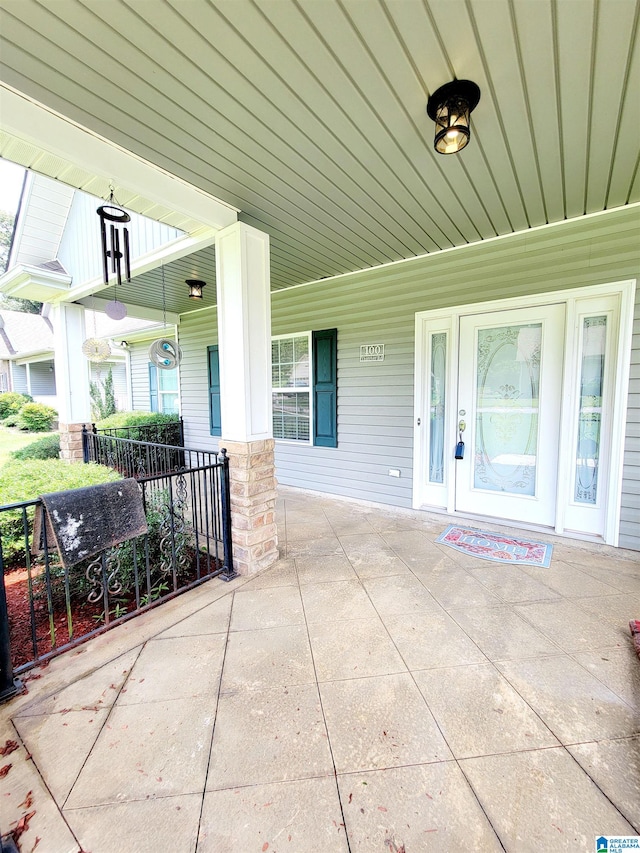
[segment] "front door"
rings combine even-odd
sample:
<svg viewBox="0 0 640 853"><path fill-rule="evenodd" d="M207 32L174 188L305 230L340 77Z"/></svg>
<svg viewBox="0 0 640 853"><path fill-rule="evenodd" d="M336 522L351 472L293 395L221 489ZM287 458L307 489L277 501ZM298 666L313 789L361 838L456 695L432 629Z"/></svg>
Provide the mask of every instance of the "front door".
<svg viewBox="0 0 640 853"><path fill-rule="evenodd" d="M556 304L464 316L459 318L459 366L456 426L461 429L464 446L463 458L455 461L455 507L457 511L552 527L555 523L562 387L565 304Z"/></svg>

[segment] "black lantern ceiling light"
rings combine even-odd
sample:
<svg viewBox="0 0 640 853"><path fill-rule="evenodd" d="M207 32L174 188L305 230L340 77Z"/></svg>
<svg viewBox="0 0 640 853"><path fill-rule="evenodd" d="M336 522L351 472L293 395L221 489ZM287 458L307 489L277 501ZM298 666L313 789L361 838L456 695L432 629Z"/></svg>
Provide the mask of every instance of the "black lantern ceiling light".
<svg viewBox="0 0 640 853"><path fill-rule="evenodd" d="M455 80L437 89L429 98L427 106L427 112L429 116L436 124L436 129L434 146L437 152L443 154L458 153L468 144L470 137L470 114L477 105L480 99L480 88L470 80Z"/></svg>
<svg viewBox="0 0 640 853"><path fill-rule="evenodd" d="M206 285L206 282L200 280L192 279L188 279L184 282L187 284L189 292L188 293L188 298L195 300L199 300L203 299L203 289Z"/></svg>
<svg viewBox="0 0 640 853"><path fill-rule="evenodd" d="M130 222L130 214L114 204L114 189L110 186L110 196L108 202L97 209L97 213L100 219L101 243L103 267L103 279L105 284L109 284L109 276L116 274L116 281L114 285L114 299L105 306L105 312L111 319L118 320L123 319L127 314L126 306L117 300L117 286L122 284L122 264L124 260L124 274L127 282L131 281L129 234L126 224Z"/></svg>

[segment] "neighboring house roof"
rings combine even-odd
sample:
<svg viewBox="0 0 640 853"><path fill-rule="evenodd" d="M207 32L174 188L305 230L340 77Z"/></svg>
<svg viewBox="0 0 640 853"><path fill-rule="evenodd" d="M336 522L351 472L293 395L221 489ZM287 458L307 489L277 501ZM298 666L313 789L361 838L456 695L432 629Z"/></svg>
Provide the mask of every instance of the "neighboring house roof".
<svg viewBox="0 0 640 853"><path fill-rule="evenodd" d="M50 319L40 314L32 314L8 310L0 310L0 359L14 359L33 354L50 351L53 355L54 345L54 329ZM116 322L100 312L87 311L85 319L86 336L122 340L125 335L156 327L157 323L129 318Z"/></svg>
<svg viewBox="0 0 640 853"><path fill-rule="evenodd" d="M21 352L33 352L36 347L40 350L53 350L53 327L48 319L39 314L32 314L7 310L0 310L0 358L7 359L12 359L19 356Z"/></svg>

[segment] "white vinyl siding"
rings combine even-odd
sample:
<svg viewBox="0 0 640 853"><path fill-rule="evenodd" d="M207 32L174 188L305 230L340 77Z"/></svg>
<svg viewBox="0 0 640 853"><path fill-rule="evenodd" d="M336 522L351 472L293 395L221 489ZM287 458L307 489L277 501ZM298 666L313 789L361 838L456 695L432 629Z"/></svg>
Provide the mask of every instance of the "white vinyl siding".
<svg viewBox="0 0 640 853"><path fill-rule="evenodd" d="M620 531L620 546L640 550L640 275L638 278L633 333L625 446Z"/></svg>
<svg viewBox="0 0 640 853"><path fill-rule="evenodd" d="M36 399L49 397L52 398L56 396L56 385L54 367L54 362L52 361L34 362L29 365L30 394ZM41 402L52 404L50 400L43 399Z"/></svg>
<svg viewBox="0 0 640 853"><path fill-rule="evenodd" d="M102 276L102 261L99 218L96 211L101 202L94 197L80 191L76 191L72 202L67 225L61 240L57 257L66 270L73 278L74 282L88 281ZM182 231L131 212L131 221L128 225L130 236L131 261L181 236Z"/></svg>
<svg viewBox="0 0 640 853"><path fill-rule="evenodd" d="M27 370L26 365L18 365L13 362L11 363L12 385L12 390L18 393L27 394L28 392Z"/></svg>
<svg viewBox="0 0 640 853"><path fill-rule="evenodd" d="M148 364L149 362L148 352L151 340L137 342L130 344L130 364L133 410L140 411L151 411Z"/></svg>
<svg viewBox="0 0 640 853"><path fill-rule="evenodd" d="M178 332L178 340L183 352L183 357L180 367L181 410L185 428L185 446L197 449L218 449L220 438L210 434L209 411L208 360L208 347L218 344L217 319L217 309L213 308L182 316ZM224 411L222 411L223 431L224 429Z"/></svg>
<svg viewBox="0 0 640 853"><path fill-rule="evenodd" d="M631 279L640 279L640 249L639 218L636 208L624 210L451 251L272 294L272 334L280 335L333 326L338 328L338 448L329 450L293 443L276 445L277 476L280 483L410 508L412 491L414 380L414 313L431 309ZM638 528L640 489L640 301L636 302L634 349L632 357L620 535L621 547L640 548ZM384 362L359 362L359 349L362 344L385 344ZM389 468L400 469L401 477L389 477Z"/></svg>

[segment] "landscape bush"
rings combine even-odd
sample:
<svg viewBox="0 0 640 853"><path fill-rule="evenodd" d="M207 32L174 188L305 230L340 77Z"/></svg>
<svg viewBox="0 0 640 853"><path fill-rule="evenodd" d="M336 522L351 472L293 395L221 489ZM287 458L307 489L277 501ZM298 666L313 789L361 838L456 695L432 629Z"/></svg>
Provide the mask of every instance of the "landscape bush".
<svg viewBox="0 0 640 853"><path fill-rule="evenodd" d="M167 414L155 412L139 411L123 411L114 414L95 423L96 429L110 429L126 427L179 422L179 415L175 414Z"/></svg>
<svg viewBox="0 0 640 853"><path fill-rule="evenodd" d="M32 402L24 404L20 410L15 425L20 429L32 432L41 432L51 430L53 423L57 418L57 411L51 407L44 404Z"/></svg>
<svg viewBox="0 0 640 853"><path fill-rule="evenodd" d="M2 420L2 425L6 427L15 427L18 425L20 418L20 413L18 412L16 413L12 413Z"/></svg>
<svg viewBox="0 0 640 853"><path fill-rule="evenodd" d="M48 459L58 459L60 452L60 436L57 432L50 435L45 436L18 450L13 452L12 458L17 460Z"/></svg>
<svg viewBox="0 0 640 853"><path fill-rule="evenodd" d="M25 404L33 402L33 398L28 395L15 392L5 392L0 394L0 420L4 420L10 416L17 415L18 413Z"/></svg>

